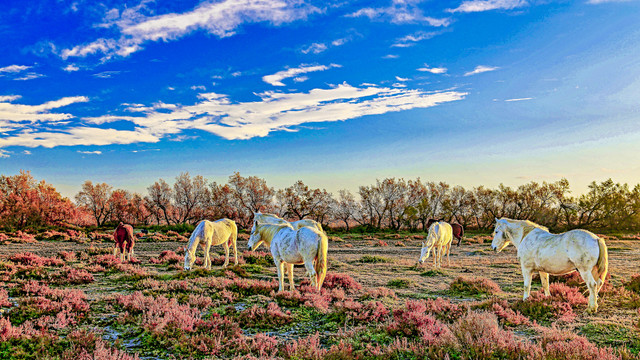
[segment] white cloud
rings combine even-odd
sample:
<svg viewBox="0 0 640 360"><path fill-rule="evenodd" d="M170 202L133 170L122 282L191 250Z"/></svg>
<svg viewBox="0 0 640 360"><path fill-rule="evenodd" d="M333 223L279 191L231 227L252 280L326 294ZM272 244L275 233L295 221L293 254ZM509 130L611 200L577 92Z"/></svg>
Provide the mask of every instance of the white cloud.
<svg viewBox="0 0 640 360"><path fill-rule="evenodd" d="M101 155L102 153L102 151L76 151L79 153L86 154Z"/></svg>
<svg viewBox="0 0 640 360"><path fill-rule="evenodd" d="M442 74L447 72L447 68L441 67L434 67L430 68L426 63L424 66L424 67L419 68L416 70L423 72L429 72L433 74Z"/></svg>
<svg viewBox="0 0 640 360"><path fill-rule="evenodd" d="M28 150L24 150L23 153L23 154L27 155L31 155L32 153L32 152Z"/></svg>
<svg viewBox="0 0 640 360"><path fill-rule="evenodd" d="M95 77L106 79L112 78L112 77L121 73L123 71L105 71L98 73L92 75Z"/></svg>
<svg viewBox="0 0 640 360"><path fill-rule="evenodd" d="M296 68L290 68L286 70L280 71L276 73L271 75L266 75L262 77L263 81L274 86L285 86L282 80L289 78L297 77L302 74L319 71L324 71L336 67L342 67L336 64L332 64L328 66L322 65L307 65L303 64Z"/></svg>
<svg viewBox="0 0 640 360"><path fill-rule="evenodd" d="M312 43L312 44L305 48L300 51L305 54L312 53L317 54L327 50L328 46L323 43Z"/></svg>
<svg viewBox="0 0 640 360"><path fill-rule="evenodd" d="M531 100L534 98L528 97L524 98L516 98L503 100L506 102L513 102L522 101Z"/></svg>
<svg viewBox="0 0 640 360"><path fill-rule="evenodd" d="M473 70L465 73L464 76L469 76L481 73L493 71L499 69L499 67L495 67L479 65Z"/></svg>
<svg viewBox="0 0 640 360"><path fill-rule="evenodd" d="M45 75L33 72L30 72L20 77L14 78L14 80L23 81L35 79L42 77L46 76Z"/></svg>
<svg viewBox="0 0 640 360"><path fill-rule="evenodd" d="M1 149L0 150L0 158L8 158L11 156L9 155L11 152Z"/></svg>
<svg viewBox="0 0 640 360"><path fill-rule="evenodd" d="M632 0L590 0L586 3L593 4L611 3L614 2L627 2Z"/></svg>
<svg viewBox="0 0 640 360"><path fill-rule="evenodd" d="M25 122L30 124L41 123L55 123L69 119L73 117L71 114L50 112L51 110L70 105L74 103L86 102L90 100L85 96L67 97L37 105L32 105L16 104L11 102L21 97L17 95L5 96L0 97L0 131L11 131L25 127Z"/></svg>
<svg viewBox="0 0 640 360"><path fill-rule="evenodd" d="M63 68L64 71L69 72L74 72L79 70L79 67L74 64L70 64Z"/></svg>
<svg viewBox="0 0 640 360"><path fill-rule="evenodd" d="M440 32L429 32L419 31L415 33L407 35L403 37L396 39L395 43L390 46L395 47L401 47L401 48L414 46L418 42L429 39L433 38L435 36L440 34Z"/></svg>
<svg viewBox="0 0 640 360"><path fill-rule="evenodd" d="M193 90L197 90L206 91L206 87L203 85L193 85L195 86L191 86L192 91Z"/></svg>
<svg viewBox="0 0 640 360"><path fill-rule="evenodd" d="M388 54L382 57L384 59L395 59L399 58L399 56L394 54Z"/></svg>
<svg viewBox="0 0 640 360"><path fill-rule="evenodd" d="M186 36L196 31L205 31L220 38L228 37L234 35L237 29L244 24L264 22L277 26L306 18L311 14L321 11L317 8L296 0L224 0L222 1L206 1L189 11L182 13L172 13L154 16L146 16L142 14L143 4L134 10L125 10L121 13L114 9L108 12L101 27L117 27L121 36L116 39L110 39L100 38L90 43L63 50L59 55L64 59L71 57L84 57L96 54L104 54L103 60L116 56L125 57L141 49L144 42L169 41Z"/></svg>
<svg viewBox="0 0 640 360"><path fill-rule="evenodd" d="M451 21L447 18L441 19L425 16L420 8L416 4L420 1L404 0L392 0L392 4L388 7L372 8L364 8L347 15L347 17L366 17L371 20L382 21L389 21L396 24L413 23L426 23L433 27L448 26Z"/></svg>
<svg viewBox="0 0 640 360"><path fill-rule="evenodd" d="M199 101L192 105L170 104L159 102L148 106L140 104L125 104L124 115L106 115L83 119L84 125L68 125L44 131L39 127L23 127L12 131L11 135L0 138L0 149L10 146L47 147L83 145L87 146L140 143L155 143L164 138L182 139L188 129L205 131L230 140L264 137L275 131L296 131L308 123L343 121L369 115L376 115L418 108L426 108L453 101L464 99L467 93L455 91L441 91L429 92L418 90L370 85L355 87L345 83L330 88L288 93L273 91L257 94L258 100L246 102L234 102L227 95L214 93L200 93ZM63 99L39 105L43 109L61 106L72 101ZM122 130L109 127L116 122L130 122L132 130ZM69 114L62 114L61 118L69 118Z"/></svg>
<svg viewBox="0 0 640 360"><path fill-rule="evenodd" d="M468 1L465 1L455 9L448 9L447 11L452 13L461 12L463 13L480 12L499 9L510 10L516 8L523 7L528 5L528 1L524 0L472 0Z"/></svg>
<svg viewBox="0 0 640 360"><path fill-rule="evenodd" d="M303 82L309 79L308 78L307 76L297 76L299 77L294 77L293 80L295 82Z"/></svg>
<svg viewBox="0 0 640 360"><path fill-rule="evenodd" d="M408 81L410 79L408 78L404 78L397 76L395 76L396 80L402 82Z"/></svg>
<svg viewBox="0 0 640 360"><path fill-rule="evenodd" d="M12 65L8 66L0 68L0 73L17 73L31 68L31 66L19 65Z"/></svg>

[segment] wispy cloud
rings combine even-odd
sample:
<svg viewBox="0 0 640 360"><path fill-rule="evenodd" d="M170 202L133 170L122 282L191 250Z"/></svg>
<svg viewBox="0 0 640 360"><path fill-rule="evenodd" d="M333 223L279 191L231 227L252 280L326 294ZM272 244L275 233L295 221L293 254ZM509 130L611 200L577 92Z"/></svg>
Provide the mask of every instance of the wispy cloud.
<svg viewBox="0 0 640 360"><path fill-rule="evenodd" d="M404 78L397 76L395 76L395 78L397 81L404 82L409 80L409 78Z"/></svg>
<svg viewBox="0 0 640 360"><path fill-rule="evenodd" d="M33 72L28 72L30 73L27 73L22 76L14 78L13 80L23 81L35 79L43 77L45 77L45 75Z"/></svg>
<svg viewBox="0 0 640 360"><path fill-rule="evenodd" d="M433 38L435 36L440 34L440 32L430 32L418 31L418 32L404 36L395 40L394 44L392 44L392 47L409 47L414 46L418 42L429 39Z"/></svg>
<svg viewBox="0 0 640 360"><path fill-rule="evenodd" d="M11 65L0 68L0 73L17 73L31 68L33 66L19 65Z"/></svg>
<svg viewBox="0 0 640 360"><path fill-rule="evenodd" d="M10 152L2 149L0 149L0 158L9 158L10 156Z"/></svg>
<svg viewBox="0 0 640 360"><path fill-rule="evenodd" d="M423 72L429 72L433 74L442 74L447 72L447 68L441 67L431 67L431 68L426 64L424 64L424 67L419 68L416 70Z"/></svg>
<svg viewBox="0 0 640 360"><path fill-rule="evenodd" d="M76 151L79 153L84 154L97 155L101 155L102 153L102 151Z"/></svg>
<svg viewBox="0 0 640 360"><path fill-rule="evenodd" d="M312 53L317 54L323 52L327 50L327 45L323 43L313 43L310 45L302 49L301 52L305 54Z"/></svg>
<svg viewBox="0 0 640 360"><path fill-rule="evenodd" d="M632 0L590 0L586 3L593 4L611 3L616 2L628 2Z"/></svg>
<svg viewBox="0 0 640 360"><path fill-rule="evenodd" d="M489 66L479 65L473 70L465 73L464 76L469 76L481 73L493 71L494 71L500 68L498 67L493 67Z"/></svg>
<svg viewBox="0 0 640 360"><path fill-rule="evenodd" d="M206 87L202 85L194 85L190 87L193 90L197 90L206 91Z"/></svg>
<svg viewBox="0 0 640 360"><path fill-rule="evenodd" d="M196 31L205 31L220 38L233 36L238 28L244 24L264 22L277 26L306 18L311 14L320 12L319 8L294 0L225 0L221 1L207 1L199 5L192 10L182 13L172 13L154 16L144 16L141 11L125 11L121 13L115 9L109 11L105 17L103 27L117 27L120 37L116 38L100 38L90 43L76 46L72 48L62 50L59 55L64 59L72 57L85 57L91 55L102 54L103 61L115 56L125 57L141 49L144 42L172 41L188 35Z"/></svg>
<svg viewBox="0 0 640 360"><path fill-rule="evenodd" d="M527 6L529 3L525 0L471 0L462 2L457 8L453 9L449 9L446 11L453 13L460 12L464 13L479 12L501 9L506 10L510 10L516 8Z"/></svg>
<svg viewBox="0 0 640 360"><path fill-rule="evenodd" d="M27 155L31 155L32 153L32 152L28 150L24 150L23 153L23 154Z"/></svg>
<svg viewBox="0 0 640 360"><path fill-rule="evenodd" d="M412 0L393 0L389 7L370 8L364 8L347 15L347 17L365 17L375 21L389 21L396 24L413 23L426 23L433 27L448 26L451 21L447 18L440 19L424 15L422 10L416 5L420 1Z"/></svg>
<svg viewBox="0 0 640 360"><path fill-rule="evenodd" d="M382 57L384 59L395 59L399 58L399 55L393 54L388 54Z"/></svg>
<svg viewBox="0 0 640 360"><path fill-rule="evenodd" d="M531 100L534 98L530 97L527 97L523 98L515 98L503 100L506 102L513 102L524 101Z"/></svg>
<svg viewBox="0 0 640 360"><path fill-rule="evenodd" d="M324 71L329 69L342 66L335 64L330 64L329 66L323 65L307 65L303 64L296 68L290 68L286 70L280 71L276 73L271 75L266 75L262 77L263 81L270 84L274 86L284 86L286 85L282 82L284 79L297 77L302 74L319 71Z"/></svg>
<svg viewBox="0 0 640 360"><path fill-rule="evenodd" d="M348 120L368 115L375 115L417 108L428 108L444 103L464 99L467 93L455 91L439 91L431 92L401 88L370 86L355 87L345 83L330 88L290 93L271 91L258 94L258 101L234 102L226 95L214 93L203 93L199 95L200 101L192 105L158 103L148 106L137 104L128 105L123 115L107 115L82 119L85 125L58 129L54 131L40 131L35 128L27 128L0 139L0 148L11 146L42 147L144 143L155 143L164 138L177 138L189 130L200 130L215 134L223 138L231 140L266 136L275 131L296 131L305 124ZM108 127L115 122L130 122L134 130L122 130Z"/></svg>
<svg viewBox="0 0 640 360"><path fill-rule="evenodd" d="M104 71L99 73L93 74L94 77L107 79L111 78L116 75L120 74L123 71L115 71L111 70L113 71Z"/></svg>

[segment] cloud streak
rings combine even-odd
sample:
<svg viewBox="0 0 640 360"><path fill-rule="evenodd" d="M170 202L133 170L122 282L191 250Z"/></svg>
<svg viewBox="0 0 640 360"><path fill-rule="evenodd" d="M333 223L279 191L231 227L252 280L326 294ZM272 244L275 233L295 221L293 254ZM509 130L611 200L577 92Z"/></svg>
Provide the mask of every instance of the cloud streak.
<svg viewBox="0 0 640 360"><path fill-rule="evenodd" d="M471 0L469 1L465 1L455 9L449 9L446 11L453 13L459 12L464 13L481 12L501 9L505 10L509 10L529 5L528 1L524 0Z"/></svg>
<svg viewBox="0 0 640 360"><path fill-rule="evenodd" d="M145 16L137 12L125 11L117 17L113 11L107 13L103 27L115 26L119 31L120 37L115 39L100 38L90 43L78 45L61 51L60 56L64 59L75 57L84 57L92 55L103 54L103 61L115 56L125 57L142 49L142 45L146 42L171 41L184 37L196 31L204 31L220 38L233 36L242 24L266 22L276 26L307 18L311 14L321 12L318 8L296 0L224 0L219 2L207 1L199 5L190 11L182 13L172 13L154 16Z"/></svg>
<svg viewBox="0 0 640 360"><path fill-rule="evenodd" d="M388 21L395 24L418 23L425 23L434 27L445 27L450 24L450 20L446 18L441 19L427 16L425 16L422 10L416 5L419 1L411 0L393 0L390 6L386 7L371 8L371 7L361 9L357 11L347 15L347 17L366 17L373 21Z"/></svg>
<svg viewBox="0 0 640 360"><path fill-rule="evenodd" d="M0 148L11 146L36 147L41 146L49 148L59 146L127 144L145 142L154 143L166 138L179 138L187 130L199 130L211 133L229 140L242 140L267 136L274 131L296 131L307 123L315 123L343 121L369 115L376 115L418 108L427 108L450 102L464 99L467 93L455 91L445 91L427 92L420 90L365 85L357 87L344 83L327 89L314 89L308 92L296 92L290 93L271 91L260 93L256 101L234 102L227 95L214 93L200 93L200 100L192 105L170 104L159 102L149 106L138 104L127 105L122 115L107 115L83 118L83 124L43 131L33 128L18 129L9 136L0 138ZM42 108L53 108L72 101L61 99L55 102L43 104ZM70 114L58 114L59 118L69 118ZM129 123L123 131L123 124Z"/></svg>
<svg viewBox="0 0 640 360"><path fill-rule="evenodd" d="M431 68L426 64L425 63L424 67L419 68L416 70L423 72L429 72L433 74L443 74L447 72L447 68L441 67L431 67Z"/></svg>
<svg viewBox="0 0 640 360"><path fill-rule="evenodd" d="M470 76L486 72L494 71L500 68L498 67L493 67L489 66L479 65L473 70L465 73L464 76Z"/></svg>
<svg viewBox="0 0 640 360"><path fill-rule="evenodd" d="M286 70L280 71L276 73L271 75L266 75L261 79L265 82L274 86L286 86L282 81L289 78L304 78L305 81L307 77L299 77L299 75L312 72L322 71L342 66L335 64L330 64L329 66L323 65L307 65L303 64L296 68L290 68Z"/></svg>

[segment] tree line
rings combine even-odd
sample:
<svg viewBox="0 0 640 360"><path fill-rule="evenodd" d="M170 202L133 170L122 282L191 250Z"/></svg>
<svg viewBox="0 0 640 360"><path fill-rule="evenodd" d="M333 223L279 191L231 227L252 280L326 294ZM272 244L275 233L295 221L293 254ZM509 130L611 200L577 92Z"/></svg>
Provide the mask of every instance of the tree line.
<svg viewBox="0 0 640 360"><path fill-rule="evenodd" d="M254 176L244 177L238 173L231 175L225 185L210 181L199 175L191 176L187 171L176 177L171 185L161 178L149 186L144 194L114 188L108 184L85 181L74 198L75 202L63 197L49 184L34 179L29 172L22 171L17 175L0 177L0 227L19 229L64 224L92 225L103 226L121 222L137 225L194 224L203 219L231 218L245 228L249 226L254 212L269 212L293 221L305 218L316 220L326 227L343 228L348 231L357 226L368 229L423 230L430 217L459 223L466 228L491 229L495 218L505 217L530 220L547 226L556 231L574 228L632 230L640 229L640 185L631 188L626 184L615 183L611 179L598 183L593 181L585 194L572 196L567 179L546 183L530 182L514 188L502 184L493 189L480 186L469 189L440 182L424 181L420 179L386 178L369 185L360 186L355 194L347 190L339 190L335 195L324 189L311 188L300 180L282 190L270 187L264 179Z"/></svg>

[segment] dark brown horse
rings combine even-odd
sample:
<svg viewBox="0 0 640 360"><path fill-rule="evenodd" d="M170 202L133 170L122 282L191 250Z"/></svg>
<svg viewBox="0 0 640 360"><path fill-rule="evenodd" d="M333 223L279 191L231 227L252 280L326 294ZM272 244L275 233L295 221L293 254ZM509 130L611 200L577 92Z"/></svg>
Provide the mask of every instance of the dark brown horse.
<svg viewBox="0 0 640 360"><path fill-rule="evenodd" d="M124 261L126 255L126 260L130 261L131 257L133 254L133 248L135 244L135 239L132 226L128 224L124 224L120 222L113 234L115 242L114 256L117 256L120 251L120 260Z"/></svg>
<svg viewBox="0 0 640 360"><path fill-rule="evenodd" d="M454 237L458 240L457 245L458 246L462 245L461 244L462 239L464 235L464 229L461 224L453 223L451 224L450 224L452 228L452 233ZM426 230L435 222L445 221L442 219L433 219L429 218L427 222L427 229L424 230Z"/></svg>

